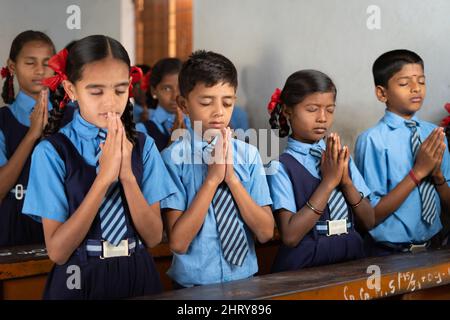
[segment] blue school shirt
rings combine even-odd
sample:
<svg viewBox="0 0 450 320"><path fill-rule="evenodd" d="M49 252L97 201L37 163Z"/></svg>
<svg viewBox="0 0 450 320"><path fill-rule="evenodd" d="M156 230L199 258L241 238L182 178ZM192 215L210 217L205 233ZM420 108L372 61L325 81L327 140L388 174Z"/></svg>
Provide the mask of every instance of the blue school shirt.
<svg viewBox="0 0 450 320"><path fill-rule="evenodd" d="M285 209L294 214L301 209L296 207L294 192L293 186L286 169L283 164L278 161L271 161L267 169L267 178L273 203L272 210ZM301 142L289 137L287 146L284 152L288 153L292 156L301 164L306 168L311 175L318 179L321 179L319 172L316 168L317 159L310 154L309 151L312 147L320 146L324 151L326 147L324 140L321 140L314 144L310 144ZM349 161L350 176L356 189L364 194L364 198L370 194L370 190L367 186L365 182L355 165L351 157Z"/></svg>
<svg viewBox="0 0 450 320"><path fill-rule="evenodd" d="M149 120L153 121L156 125L160 132L164 133L166 135L170 136L171 134L164 126L164 124L167 120L169 123L168 127L172 128L174 122L177 115L171 113L167 111L162 107L158 105L158 107L150 114ZM144 133L148 133L143 123L136 123L136 130ZM187 128L190 128L191 126L189 118L184 115L184 120Z"/></svg>
<svg viewBox="0 0 450 320"><path fill-rule="evenodd" d="M13 103L9 107L12 113L17 120L23 125L29 127L30 125L30 120L29 118L34 108L36 101L31 97L26 94L22 91L19 91ZM4 135L0 128L0 166L5 165L8 161L6 154L6 143ZM53 109L51 104L49 101L48 106L48 110Z"/></svg>
<svg viewBox="0 0 450 320"><path fill-rule="evenodd" d="M355 161L372 193L369 198L373 207L377 205L381 198L385 196L403 180L413 166L414 162L411 147L411 130L405 124L405 119L391 112L386 110L384 117L373 127L362 133L357 140L355 150ZM404 243L420 243L428 240L442 228L440 218L435 219L434 223L429 225L421 219L421 200L418 188L415 188L406 199L401 206L370 232L373 238L379 242ZM415 116L411 119L418 123L418 132L423 142L436 126L430 123L420 120ZM450 162L448 149L446 148L442 163L442 172L446 178L450 180ZM438 213L441 209L438 193L434 191Z"/></svg>
<svg viewBox="0 0 450 320"><path fill-rule="evenodd" d="M22 212L31 216L37 220L44 218L55 220L64 223L69 217L69 208L64 187L65 174L66 174L64 162L49 141L42 141L36 147L32 155L30 174L24 205ZM168 173L152 138L147 135L142 154L143 163L142 194L150 205L168 196L176 190L174 184L168 177ZM72 121L59 131L67 136L87 163L92 166L96 165L95 153L100 142L98 135L99 128L83 119L78 110L76 110ZM156 187L155 181L159 182Z"/></svg>
<svg viewBox="0 0 450 320"><path fill-rule="evenodd" d="M222 253L213 207L211 203L201 229L191 243L186 254L173 253L172 264L167 274L178 283L186 287L231 281L250 277L258 271L252 232L245 226L249 247L249 251L241 267L230 265L225 259ZM177 188L177 192L160 202L161 207L183 211L187 210L207 176L208 168L201 160L202 149L206 145L191 129L186 131L184 136L162 152L162 157ZM260 156L258 150L253 146L232 138L234 169L237 176L249 194L259 206L266 206L271 204L270 194ZM241 217L238 224L243 225Z"/></svg>
<svg viewBox="0 0 450 320"><path fill-rule="evenodd" d="M241 107L239 106L235 106L233 110L233 111L230 122L230 126L234 129L242 129L245 131L249 128L249 124L247 112Z"/></svg>

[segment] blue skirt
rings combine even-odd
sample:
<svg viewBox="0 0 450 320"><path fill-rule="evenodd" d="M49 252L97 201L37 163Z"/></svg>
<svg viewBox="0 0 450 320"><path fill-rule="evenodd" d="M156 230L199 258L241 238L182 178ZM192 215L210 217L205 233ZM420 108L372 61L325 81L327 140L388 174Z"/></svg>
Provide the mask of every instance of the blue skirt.
<svg viewBox="0 0 450 320"><path fill-rule="evenodd" d="M365 257L363 242L361 236L355 231L351 230L348 234L331 236L330 237L319 235L316 240L310 233L304 237L296 247L291 248L282 244L279 249L274 261L271 272L277 272L295 270L303 268L337 263L361 258Z"/></svg>
<svg viewBox="0 0 450 320"><path fill-rule="evenodd" d="M162 287L159 275L152 257L145 248L140 248L135 253L130 256L101 259L97 257L88 257L87 260L82 262L79 255L75 254L63 265L55 265L48 277L44 294L44 299L49 300L59 299L60 300L85 300L108 299L122 299L159 293L162 291Z"/></svg>
<svg viewBox="0 0 450 320"><path fill-rule="evenodd" d="M34 244L43 244L44 242L43 228L41 223L35 221L28 216L21 213L23 205L23 200L18 201L12 193L8 193L2 201L0 205L0 247L7 246L25 245Z"/></svg>

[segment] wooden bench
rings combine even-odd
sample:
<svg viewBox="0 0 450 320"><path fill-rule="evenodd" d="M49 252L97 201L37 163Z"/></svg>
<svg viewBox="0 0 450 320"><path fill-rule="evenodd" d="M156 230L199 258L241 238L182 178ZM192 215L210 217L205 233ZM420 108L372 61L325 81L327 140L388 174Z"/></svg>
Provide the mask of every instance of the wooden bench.
<svg viewBox="0 0 450 320"><path fill-rule="evenodd" d="M139 299L168 299L187 300L218 299L222 300L233 299L245 300L254 299L286 299L290 300L313 299L372 299L394 297L404 299L450 299L450 248L412 254L408 253L383 257L369 258L338 264L254 277L250 279L231 282L222 284L202 286L167 292L157 295L143 297Z"/></svg>

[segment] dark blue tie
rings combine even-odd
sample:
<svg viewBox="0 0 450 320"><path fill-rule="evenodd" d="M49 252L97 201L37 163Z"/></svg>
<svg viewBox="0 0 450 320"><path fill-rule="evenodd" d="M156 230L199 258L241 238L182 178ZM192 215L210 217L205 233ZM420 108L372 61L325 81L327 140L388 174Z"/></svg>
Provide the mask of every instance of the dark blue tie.
<svg viewBox="0 0 450 320"><path fill-rule="evenodd" d="M126 233L127 229L124 208L123 206L119 182L115 181L108 190L99 209L100 219L101 222L102 238L116 246L118 245ZM106 139L106 131L100 128L98 136L100 140L100 143L104 143ZM98 148L96 153L97 173L99 166L99 160L101 153L100 147Z"/></svg>
<svg viewBox="0 0 450 320"><path fill-rule="evenodd" d="M437 215L437 210L435 200L435 196L434 187L432 183L427 178L422 180L418 187L421 198L422 206L422 219L429 224L433 223ZM405 121L406 126L411 129L411 148L414 160L416 158L421 142L420 137L417 130L417 124L414 120Z"/></svg>
<svg viewBox="0 0 450 320"><path fill-rule="evenodd" d="M234 201L231 191L225 182L222 182L217 189L212 202L215 214L215 216L223 254L226 260L231 264L239 266L243 266L242 265L248 252L248 245L245 232L242 227L240 227L238 219L238 208ZM211 153L214 147L214 143L211 143L203 149L209 154Z"/></svg>

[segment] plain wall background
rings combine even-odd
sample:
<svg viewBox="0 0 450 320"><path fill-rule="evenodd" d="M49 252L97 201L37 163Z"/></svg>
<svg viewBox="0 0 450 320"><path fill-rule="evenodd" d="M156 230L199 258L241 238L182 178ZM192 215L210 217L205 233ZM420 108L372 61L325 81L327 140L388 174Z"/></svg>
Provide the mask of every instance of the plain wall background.
<svg viewBox="0 0 450 320"><path fill-rule="evenodd" d="M406 48L417 52L424 59L427 82L427 97L419 114L424 119L438 124L447 113L443 107L446 101L450 101L450 19L450 1L442 0L425 1L417 0L314 0L194 0L194 49L205 49L219 52L231 59L238 68L239 76L238 103L246 108L249 113L252 127L268 128L267 102L276 86L282 88L287 77L299 69L318 69L328 74L334 81L338 89L337 108L334 129L340 133L345 142L352 148L358 134L363 130L374 125L384 113L384 106L376 100L371 69L374 60L383 52L399 48ZM366 11L369 5L378 5L381 11L381 30L369 30L365 24L370 15Z"/></svg>

